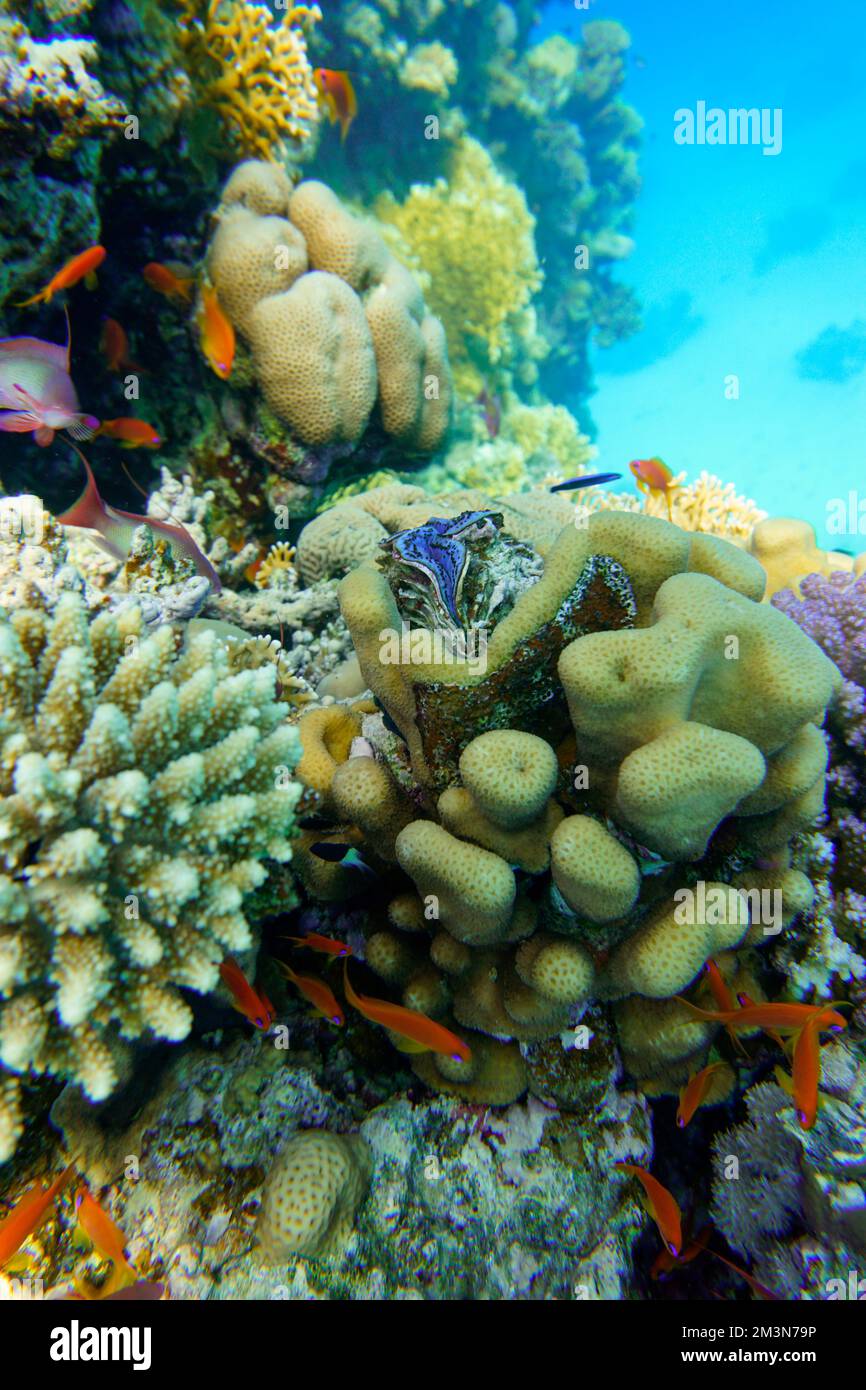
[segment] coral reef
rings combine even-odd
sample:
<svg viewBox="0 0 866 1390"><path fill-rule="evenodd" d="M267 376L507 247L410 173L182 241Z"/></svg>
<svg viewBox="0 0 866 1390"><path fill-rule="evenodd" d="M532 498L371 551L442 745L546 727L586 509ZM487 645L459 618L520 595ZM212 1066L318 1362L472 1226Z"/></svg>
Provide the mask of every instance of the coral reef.
<svg viewBox="0 0 866 1390"><path fill-rule="evenodd" d="M617 266L631 253L630 222L640 183L636 165L641 119L620 97L629 38L622 26L608 20L584 22L579 42L560 34L533 45L529 39L535 16L530 4L503 5L499 0L459 0L446 4L417 4L412 0L353 0L338 7L327 7L317 36L323 61L356 73L360 113L352 135L364 141L365 160L346 162L336 143L323 140L318 155L324 174L343 195L370 200L382 191L375 167L379 151L388 163L390 192L397 204L412 203L414 183L428 201L447 177L455 152L474 148L479 175L492 157L509 188L519 187L538 228L537 256L546 277L535 302L539 325L525 324L543 358L525 346L522 367L530 378L537 372L546 394L582 403L592 387L588 348L591 336L603 347L635 331L639 324L634 295L616 279ZM509 253L498 240L490 257L500 263ZM471 286L473 305L481 291Z"/></svg>
<svg viewBox="0 0 866 1390"><path fill-rule="evenodd" d="M276 421L286 430L296 460L283 474L305 484L325 482L331 458L351 455L367 429L375 408L377 426L400 450L428 454L440 448L451 419L451 377L441 324L427 309L415 280L387 249L371 224L353 216L325 184L306 180L293 189L281 168L250 160L236 169L223 190L215 234L208 252L208 271L229 317L250 346L254 376Z"/></svg>
<svg viewBox="0 0 866 1390"><path fill-rule="evenodd" d="M180 0L179 43L199 102L217 111L228 139L237 154L278 162L287 143L304 144L318 118L317 95L306 47L306 32L322 17L317 5L285 5L276 20L269 7L235 0Z"/></svg>
<svg viewBox="0 0 866 1390"><path fill-rule="evenodd" d="M815 1129L806 1132L798 1125L788 1096L772 1082L759 1084L746 1092L747 1120L714 1139L713 1219L734 1249L753 1258L755 1276L785 1299L849 1297L849 1271L857 1267L866 1247L863 1214L866 1198L863 1185L864 1086L854 1054L841 1044L824 1050L825 1087Z"/></svg>
<svg viewBox="0 0 866 1390"><path fill-rule="evenodd" d="M172 1299L375 1299L469 1299L622 1298L631 1282L631 1245L641 1214L609 1179L617 1158L649 1159L647 1103L631 1089L617 1090L618 1070L608 1039L600 1037L570 1070L568 1082L538 1061L538 1089L549 1095L490 1115L449 1098L377 1095L363 1063L340 1034L323 1045L301 1015L291 1023L289 1049L280 1050L271 1039L232 1040L220 1051L193 1049L174 1059L133 1125L115 1129L94 1110L82 1112L68 1093L57 1101L52 1114L91 1182L106 1190L137 1268L167 1282ZM327 1251L295 1251L270 1265L255 1236L266 1212L264 1193L277 1155L326 1147L328 1168L305 1168L315 1200L333 1158L343 1171L345 1147L362 1156L366 1178L350 1233ZM63 1288L72 1259L71 1228L38 1257L45 1285ZM129 1177L129 1154L137 1155L136 1176ZM554 1103L550 1088L560 1091L566 1104Z"/></svg>
<svg viewBox="0 0 866 1390"><path fill-rule="evenodd" d="M290 775L298 752L297 733L284 722L284 706L275 701L273 667L231 674L228 653L211 632L192 636L179 653L170 625L147 635L139 607L89 619L80 596L65 592L49 617L42 608L20 606L0 623L2 654L2 758L3 930L0 939L0 1056L4 1075L4 1160L21 1128L15 1079L46 1075L73 1079L93 1101L110 1095L127 1065L125 1040L147 1035L175 1040L187 1036L193 1017L178 988L213 991L225 953L248 954L256 943L243 901L266 880L265 859L287 862L299 786Z"/></svg>
<svg viewBox="0 0 866 1390"><path fill-rule="evenodd" d="M760 602L765 576L755 560L730 543L647 517L601 510L583 527L568 525L545 547L543 574L523 588L519 576L531 559L533 527L513 511L504 528L499 508L421 520L431 501L387 486L360 499L390 523L413 512L415 525L379 540L379 565L370 558L341 582L341 603L364 678L382 712L361 717L364 748L353 751L357 725L310 770L306 750L318 745L310 714L300 718L305 754L298 774L320 797L323 810L397 887L396 867L406 875L366 961L413 1004L457 1023L474 1050L470 1063L427 1054L413 1064L426 1083L474 1102L502 1105L519 1097L527 1083L526 1060L517 1046L562 1034L594 999L614 1000L620 1028L639 1026L642 1075L679 1074L708 1045L713 1029L688 1023L672 996L688 988L708 957L764 941L759 914L744 916L738 890L778 889L787 922L811 903L812 885L790 865L788 842L822 812L826 749L817 726L841 679L834 665L791 623ZM346 890L340 865L310 865L309 843L300 841L296 863L305 882L330 901ZM370 811L371 754L385 787L376 800L392 810L383 820ZM304 529L359 508L357 496ZM558 499L546 498L549 522L558 516ZM681 915L682 890L693 905L691 917ZM706 908L714 897L735 906ZM491 561L491 537L503 548Z"/></svg>
<svg viewBox="0 0 866 1390"><path fill-rule="evenodd" d="M515 374L524 385L530 385L537 374L533 360L547 351L540 339L533 352L533 331L527 312L531 299L542 283L533 236L535 224L521 190L502 176L487 151L475 140L465 136L453 153L449 176L428 187L415 185L402 205L384 194L374 206L379 219L397 230L390 243L398 255L424 276L425 293L445 328L458 393L471 400L489 381L502 390Z"/></svg>

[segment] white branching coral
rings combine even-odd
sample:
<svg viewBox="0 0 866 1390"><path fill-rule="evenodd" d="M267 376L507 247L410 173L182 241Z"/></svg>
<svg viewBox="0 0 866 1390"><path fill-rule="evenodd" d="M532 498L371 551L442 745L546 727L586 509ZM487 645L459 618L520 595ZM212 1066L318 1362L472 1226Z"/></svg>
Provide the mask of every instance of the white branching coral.
<svg viewBox="0 0 866 1390"><path fill-rule="evenodd" d="M178 652L178 636L168 625L148 634L138 607L90 619L78 594L62 595L52 615L26 607L0 619L0 1162L10 1156L20 1129L20 1077L47 1074L73 1080L95 1101L112 1092L123 1068L124 1040L150 1034L175 1041L187 1035L193 1018L178 986L205 993L216 987L220 960L255 945L243 900L268 877L262 860L288 861L299 786L290 775L299 755L298 738L276 696L273 664L233 672L227 648L211 630L196 635Z"/></svg>

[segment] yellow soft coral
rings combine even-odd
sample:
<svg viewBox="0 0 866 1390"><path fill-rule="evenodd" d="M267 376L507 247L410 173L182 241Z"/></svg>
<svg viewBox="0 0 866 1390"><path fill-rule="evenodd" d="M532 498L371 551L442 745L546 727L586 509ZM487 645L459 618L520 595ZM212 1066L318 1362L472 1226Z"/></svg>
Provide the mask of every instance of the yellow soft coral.
<svg viewBox="0 0 866 1390"><path fill-rule="evenodd" d="M394 251L430 279L424 290L430 307L445 326L458 391L467 398L478 393L493 368L512 366L522 345L518 347L518 320L542 282L534 240L535 223L521 190L500 174L487 150L471 137L464 137L456 148L448 181L440 177L434 185L415 185L402 205L387 194L380 198L375 209L381 221L394 229L391 240Z"/></svg>
<svg viewBox="0 0 866 1390"><path fill-rule="evenodd" d="M217 111L239 153L278 162L285 141L304 142L318 116L317 93L306 47L305 29L322 18L318 6L296 5L286 10L278 24L266 5L255 5L236 0L181 0L180 42L201 103Z"/></svg>

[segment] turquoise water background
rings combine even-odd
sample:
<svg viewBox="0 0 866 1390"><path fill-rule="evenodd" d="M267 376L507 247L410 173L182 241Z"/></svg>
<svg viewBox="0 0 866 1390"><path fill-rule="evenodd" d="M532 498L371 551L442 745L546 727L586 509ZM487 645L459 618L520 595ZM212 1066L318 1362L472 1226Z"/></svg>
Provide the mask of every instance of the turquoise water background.
<svg viewBox="0 0 866 1390"><path fill-rule="evenodd" d="M576 38L585 19L617 19L633 36L624 95L645 120L641 167L644 184L633 233L638 247L618 275L633 285L643 305L644 329L636 338L594 355L598 389L590 404L598 431L599 467L622 469L631 458L657 454L693 479L704 468L733 483L773 515L797 515L815 523L821 543L866 550L866 517L860 534L830 537L825 526L831 500L856 489L866 508L866 6L853 0L816 4L761 0L695 5L693 0L594 2L586 12L560 0L544 7L538 38L557 31ZM703 100L710 107L782 108L782 150L773 157L752 146L681 146L674 142L674 112ZM739 377L739 399L725 399L725 377Z"/></svg>

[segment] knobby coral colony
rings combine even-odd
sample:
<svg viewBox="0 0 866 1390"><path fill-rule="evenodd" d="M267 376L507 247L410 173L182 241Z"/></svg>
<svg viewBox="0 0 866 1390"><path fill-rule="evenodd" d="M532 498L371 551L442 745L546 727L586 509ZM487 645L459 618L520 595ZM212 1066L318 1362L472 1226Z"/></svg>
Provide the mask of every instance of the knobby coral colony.
<svg viewBox="0 0 866 1390"><path fill-rule="evenodd" d="M751 922L742 905L777 891L785 923L811 904L812 884L791 865L791 840L814 822L823 805L827 750L819 725L841 678L835 666L791 621L761 601L766 576L754 559L728 542L645 516L605 511L560 532L541 559L520 535L502 535L502 517L494 510L429 521L381 542L381 558L353 570L341 584L341 607L378 713L356 706L302 715L300 773L335 824L330 839L348 838L382 874L391 894L386 916L366 942L366 961L413 1006L454 1027L472 1050L469 1062L430 1052L412 1061L427 1084L477 1103L503 1105L518 1099L532 1078L536 1047L574 1025L595 1000L611 1004L627 1069L651 1089L676 1089L707 1057L718 1027L693 1017L677 999L712 956L731 985L751 980L752 950L766 942L759 909ZM337 902L354 891L351 873L312 851L316 832L301 835L295 864L312 895ZM436 633L457 628L465 642L436 647ZM483 662L468 651L472 632L484 631ZM687 916L677 910L685 888L694 908Z"/></svg>
<svg viewBox="0 0 866 1390"><path fill-rule="evenodd" d="M22 1130L20 1082L43 1074L75 1081L92 1101L104 1100L128 1071L127 1041L144 1035L175 1040L187 1036L193 1015L178 986L204 993L214 990L225 954L248 956L256 942L242 904L265 879L264 859L287 861L299 787L290 774L298 753L297 732L285 723L285 706L276 701L274 666L230 674L227 651L211 632L197 635L179 653L171 626L146 635L139 606L89 619L78 595L66 594L50 618L39 608L19 607L0 623L0 726L3 771L0 804L2 931L0 935L0 1053L3 1083L0 1111L0 1158L9 1159Z"/></svg>

